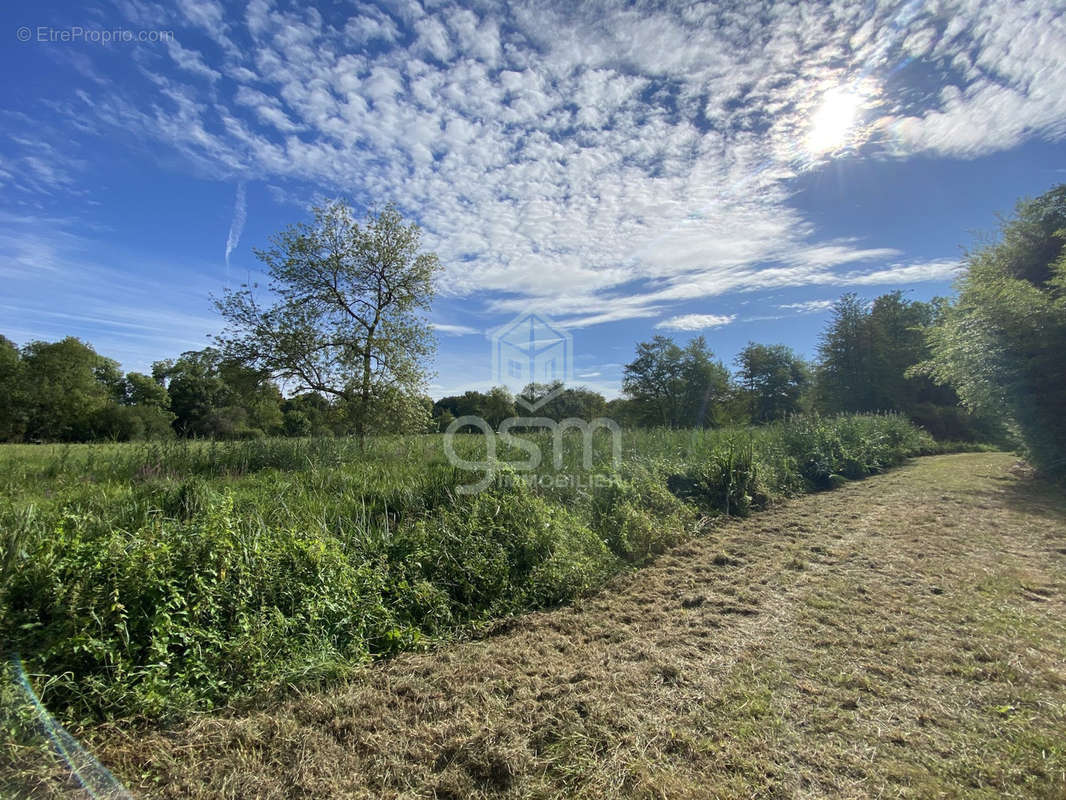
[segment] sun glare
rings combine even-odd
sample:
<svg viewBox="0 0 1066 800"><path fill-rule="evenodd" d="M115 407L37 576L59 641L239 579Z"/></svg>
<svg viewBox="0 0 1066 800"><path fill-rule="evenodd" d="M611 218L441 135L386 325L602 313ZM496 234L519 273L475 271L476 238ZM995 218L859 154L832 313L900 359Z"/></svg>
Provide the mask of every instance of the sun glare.
<svg viewBox="0 0 1066 800"><path fill-rule="evenodd" d="M820 155L834 151L847 144L859 119L864 100L861 95L853 91L841 88L829 90L824 96L820 105L811 118L811 125L807 140L807 149L813 155Z"/></svg>

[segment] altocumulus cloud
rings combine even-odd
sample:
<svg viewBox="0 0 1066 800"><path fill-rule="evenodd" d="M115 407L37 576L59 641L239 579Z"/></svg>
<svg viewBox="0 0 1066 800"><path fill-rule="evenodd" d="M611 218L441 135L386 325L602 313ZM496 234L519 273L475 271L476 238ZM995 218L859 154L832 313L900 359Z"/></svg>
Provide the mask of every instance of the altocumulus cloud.
<svg viewBox="0 0 1066 800"><path fill-rule="evenodd" d="M180 46L138 49L138 69L115 83L79 91L66 112L93 119L91 127L159 141L205 176L241 175L344 194L366 205L391 199L420 221L447 268L440 290L459 297L483 293L491 312L542 304L584 326L624 318L656 316L673 305L734 290L806 285L844 285L941 279L953 270L952 264L892 265L897 252L848 240L818 240L814 226L789 204L789 181L818 160L804 150L813 114L828 91L862 80L865 119L861 142L889 158L924 153L970 157L1013 146L1026 137L1066 137L1066 33L1061 6L1041 0L974 0L964 3L874 2L807 5L728 3L658 4L489 3L421 5L413 0L347 6L324 13L254 0L232 14L215 0L183 0L175 10L134 0L120 5L134 22L178 29ZM227 255L240 235L235 214Z"/></svg>

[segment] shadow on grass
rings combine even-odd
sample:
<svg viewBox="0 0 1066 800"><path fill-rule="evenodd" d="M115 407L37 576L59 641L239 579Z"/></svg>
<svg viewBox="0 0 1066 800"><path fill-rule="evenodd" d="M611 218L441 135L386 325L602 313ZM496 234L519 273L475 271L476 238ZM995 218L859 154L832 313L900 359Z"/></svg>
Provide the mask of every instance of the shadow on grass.
<svg viewBox="0 0 1066 800"><path fill-rule="evenodd" d="M1060 522L1066 525L1066 480L1046 478L1012 470L1010 474L991 475L986 477L993 482L994 489L990 491L980 486L964 490L960 493L967 496L980 499L1011 510L1034 514L1042 518Z"/></svg>

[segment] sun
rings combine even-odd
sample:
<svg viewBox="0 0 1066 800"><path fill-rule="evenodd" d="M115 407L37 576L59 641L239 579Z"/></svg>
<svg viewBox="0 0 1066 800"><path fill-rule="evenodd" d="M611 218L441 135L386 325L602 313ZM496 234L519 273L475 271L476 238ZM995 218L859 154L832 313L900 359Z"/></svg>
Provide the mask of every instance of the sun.
<svg viewBox="0 0 1066 800"><path fill-rule="evenodd" d="M811 119L811 125L807 140L807 150L813 155L821 155L832 152L848 144L861 114L864 103L864 96L854 91L843 88L837 88L827 91Z"/></svg>

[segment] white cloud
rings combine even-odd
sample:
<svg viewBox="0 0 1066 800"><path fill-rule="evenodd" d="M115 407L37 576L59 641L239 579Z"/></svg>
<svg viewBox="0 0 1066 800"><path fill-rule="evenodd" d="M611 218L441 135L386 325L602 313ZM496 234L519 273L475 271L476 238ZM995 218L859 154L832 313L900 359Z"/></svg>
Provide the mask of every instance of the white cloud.
<svg viewBox="0 0 1066 800"><path fill-rule="evenodd" d="M196 51L184 48L174 39L166 40L168 52L172 60L181 68L189 72L206 78L210 81L215 81L223 76L220 72L211 68L204 62L202 54Z"/></svg>
<svg viewBox="0 0 1066 800"><path fill-rule="evenodd" d="M251 176L369 203L393 200L419 220L447 269L439 284L443 295L488 297L486 311L509 312L540 306L577 327L668 314L680 303L730 292L794 286L858 286L949 279L956 263L945 259L912 265L892 243L828 237L794 208L792 179L814 165L803 145L820 102L835 86L861 83L867 103L854 138L902 157L923 151L966 157L1012 146L1029 137L1066 137L1066 33L1060 10L1041 0L961 0L937 15L915 3L779 5L754 15L745 4L596 6L537 3L503 9L443 2L426 11L417 3L357 4L342 15L280 10L266 0L251 0L241 18L226 14L217 0L182 0L180 11L189 26L208 33L219 47L197 53L177 45L170 53L186 72L210 78L210 83L144 74L150 95L132 89L133 74L71 109L71 116L157 143L209 178ZM47 158L21 168L47 187ZM230 34L253 43L244 54L233 50ZM0 168L5 189L15 171L6 161ZM956 86L931 96L924 88L945 84Z"/></svg>
<svg viewBox="0 0 1066 800"><path fill-rule="evenodd" d="M433 322L432 326L434 330L442 334L456 336L479 334L482 332L477 329L468 326Z"/></svg>
<svg viewBox="0 0 1066 800"><path fill-rule="evenodd" d="M973 157L1009 148L1035 136L1057 141L1066 135L1066 62L1060 54L1066 49L1066 16L1061 5L1040 0L1020 0L1010 3L968 1L952 12L950 25L931 50L924 39L918 49L928 52L928 57L951 63L959 75L942 90L934 107L885 117L882 122L898 150L905 153L927 151L959 157Z"/></svg>
<svg viewBox="0 0 1066 800"><path fill-rule="evenodd" d="M730 324L736 319L736 315L690 314L677 316L659 322L655 325L655 329L661 329L679 331L693 331L709 329L720 327Z"/></svg>
<svg viewBox="0 0 1066 800"><path fill-rule="evenodd" d="M901 285L918 282L952 280L964 268L957 259L941 259L932 261L910 264L897 264L887 268L865 273L850 273L842 277L841 283L847 285Z"/></svg>
<svg viewBox="0 0 1066 800"><path fill-rule="evenodd" d="M368 5L362 7L361 12L349 18L344 27L345 34L356 44L364 44L377 40L388 42L395 42L399 37L399 31L395 21L387 14L378 8Z"/></svg>
<svg viewBox="0 0 1066 800"><path fill-rule="evenodd" d="M224 10L221 4L215 0L178 0L178 5L181 11L188 20L197 26L209 32L222 30L224 26Z"/></svg>
<svg viewBox="0 0 1066 800"><path fill-rule="evenodd" d="M787 304L778 305L778 309L796 311L800 313L820 313L828 310L832 308L836 301L831 299L824 299L820 300L813 300Z"/></svg>

